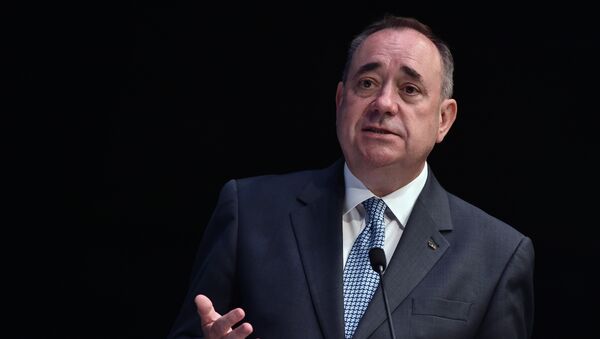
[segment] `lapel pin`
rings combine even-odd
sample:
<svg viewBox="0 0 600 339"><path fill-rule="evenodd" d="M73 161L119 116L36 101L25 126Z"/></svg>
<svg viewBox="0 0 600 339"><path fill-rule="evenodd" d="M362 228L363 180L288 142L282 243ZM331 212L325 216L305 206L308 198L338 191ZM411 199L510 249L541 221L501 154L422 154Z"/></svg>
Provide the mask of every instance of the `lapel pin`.
<svg viewBox="0 0 600 339"><path fill-rule="evenodd" d="M432 249L432 250L436 250L438 248L438 244L433 241L433 239L429 239L427 242L428 247Z"/></svg>

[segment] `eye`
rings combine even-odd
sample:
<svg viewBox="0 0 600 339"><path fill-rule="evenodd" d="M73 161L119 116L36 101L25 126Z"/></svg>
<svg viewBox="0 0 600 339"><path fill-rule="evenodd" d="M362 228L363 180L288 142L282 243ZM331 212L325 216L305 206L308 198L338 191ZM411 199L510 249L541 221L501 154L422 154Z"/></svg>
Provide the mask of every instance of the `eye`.
<svg viewBox="0 0 600 339"><path fill-rule="evenodd" d="M402 92L408 95L412 95L411 96L419 94L420 92L419 88L413 85L407 85L402 88Z"/></svg>
<svg viewBox="0 0 600 339"><path fill-rule="evenodd" d="M354 92L358 95L363 97L367 97L372 95L376 92L380 85L377 79L372 77L364 77L357 79L353 88Z"/></svg>
<svg viewBox="0 0 600 339"><path fill-rule="evenodd" d="M374 86L374 82L370 79L360 79L358 83L359 88L365 89L369 89L373 87Z"/></svg>

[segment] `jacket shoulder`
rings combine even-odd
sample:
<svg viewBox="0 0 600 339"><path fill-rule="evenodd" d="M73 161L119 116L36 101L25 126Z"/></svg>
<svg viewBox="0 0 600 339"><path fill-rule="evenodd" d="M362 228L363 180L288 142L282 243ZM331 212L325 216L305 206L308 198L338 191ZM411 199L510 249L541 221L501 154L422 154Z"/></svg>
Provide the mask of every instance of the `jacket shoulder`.
<svg viewBox="0 0 600 339"><path fill-rule="evenodd" d="M520 243L526 236L513 226L476 206L448 192L448 198L453 217L453 221L454 225L469 225L477 231L475 232L484 235L486 234L492 237L514 243Z"/></svg>

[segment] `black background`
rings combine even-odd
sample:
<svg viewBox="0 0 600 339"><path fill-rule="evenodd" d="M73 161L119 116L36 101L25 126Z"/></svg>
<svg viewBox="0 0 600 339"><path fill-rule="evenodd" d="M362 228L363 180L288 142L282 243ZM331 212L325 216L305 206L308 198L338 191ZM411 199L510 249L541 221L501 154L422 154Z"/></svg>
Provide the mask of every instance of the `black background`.
<svg viewBox="0 0 600 339"><path fill-rule="evenodd" d="M367 24L387 13L415 17L430 25L450 46L455 56L455 97L459 104L459 117L446 140L435 149L428 162L445 188L508 223L532 238L536 249L536 313L534 338L592 338L596 299L593 271L597 269L596 214L597 174L595 140L597 136L598 58L599 52L596 22L589 9L577 7L540 8L525 14L515 4L475 6L465 9L406 5L326 9L296 4L239 6L231 4L130 4L28 9L9 31L18 78L7 97L17 104L8 110L7 167L15 170L6 179L16 187L6 206L16 217L6 225L6 245L19 244L7 257L14 286L6 292L9 300L16 296L11 312L18 321L8 323L13 337L92 338L164 338L177 314L185 293L195 251L220 189L227 179L327 166L341 156L336 140L334 96L350 39Z"/></svg>

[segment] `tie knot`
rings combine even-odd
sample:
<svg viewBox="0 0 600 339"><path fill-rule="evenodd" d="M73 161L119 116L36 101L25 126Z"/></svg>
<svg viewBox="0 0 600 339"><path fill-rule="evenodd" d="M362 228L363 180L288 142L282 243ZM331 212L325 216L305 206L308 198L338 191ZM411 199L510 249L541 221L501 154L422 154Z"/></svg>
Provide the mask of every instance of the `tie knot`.
<svg viewBox="0 0 600 339"><path fill-rule="evenodd" d="M384 217L384 213L387 206L383 200L375 197L371 197L362 203L366 210L368 217L368 222L374 221L383 223Z"/></svg>

